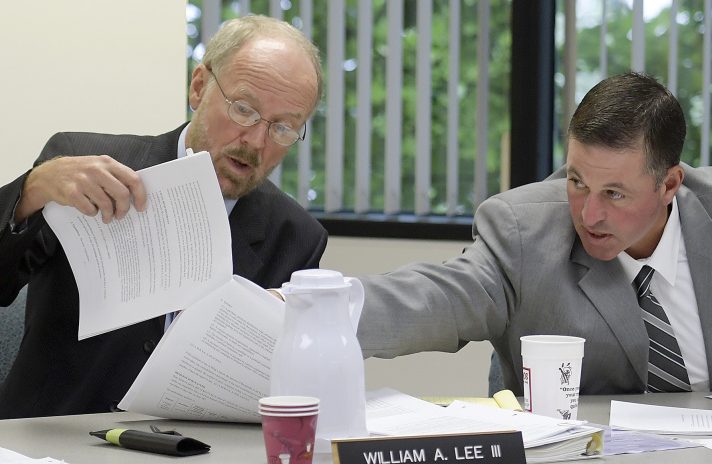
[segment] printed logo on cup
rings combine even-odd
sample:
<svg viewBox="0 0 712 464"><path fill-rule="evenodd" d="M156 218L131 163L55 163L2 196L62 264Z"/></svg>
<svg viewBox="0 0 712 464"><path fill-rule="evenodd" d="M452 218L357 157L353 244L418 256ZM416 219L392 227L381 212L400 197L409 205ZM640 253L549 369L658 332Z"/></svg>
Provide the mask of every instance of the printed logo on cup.
<svg viewBox="0 0 712 464"><path fill-rule="evenodd" d="M561 374L561 384L564 385L569 385L571 377L572 371L571 363L569 362L565 364L563 362L559 370Z"/></svg>

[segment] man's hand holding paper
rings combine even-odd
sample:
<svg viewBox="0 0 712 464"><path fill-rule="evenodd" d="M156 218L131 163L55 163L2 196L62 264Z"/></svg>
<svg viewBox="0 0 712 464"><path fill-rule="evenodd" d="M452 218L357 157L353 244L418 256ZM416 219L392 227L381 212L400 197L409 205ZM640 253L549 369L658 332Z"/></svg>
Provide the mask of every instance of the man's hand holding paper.
<svg viewBox="0 0 712 464"><path fill-rule="evenodd" d="M50 202L73 207L86 215L94 216L100 211L103 223L109 223L113 218L120 219L126 216L132 204L140 211L145 210L147 201L146 191L140 176L135 171L106 155L87 156L56 157L38 166L29 174L16 210L15 222L19 223Z"/></svg>
<svg viewBox="0 0 712 464"><path fill-rule="evenodd" d="M141 170L138 174L150 200L145 212L130 211L122 220L107 224L82 214L72 207L51 203L42 210L45 219L61 242L77 282L80 303L79 340L178 310L197 300L203 295L230 280L232 274L230 230L223 201L208 152L193 155Z"/></svg>

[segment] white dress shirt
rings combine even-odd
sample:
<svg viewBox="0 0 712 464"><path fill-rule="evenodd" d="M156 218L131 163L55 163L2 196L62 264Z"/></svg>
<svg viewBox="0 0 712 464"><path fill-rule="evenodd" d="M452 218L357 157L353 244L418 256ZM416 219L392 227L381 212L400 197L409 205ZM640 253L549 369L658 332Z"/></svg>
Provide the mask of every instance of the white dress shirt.
<svg viewBox="0 0 712 464"><path fill-rule="evenodd" d="M647 258L636 260L625 252L619 253L618 258L631 284L641 269L646 264L655 270L651 284L651 291L665 310L683 356L693 391L709 391L709 375L704 342L697 304L683 237L676 198L674 198L671 212L659 243L651 256Z"/></svg>

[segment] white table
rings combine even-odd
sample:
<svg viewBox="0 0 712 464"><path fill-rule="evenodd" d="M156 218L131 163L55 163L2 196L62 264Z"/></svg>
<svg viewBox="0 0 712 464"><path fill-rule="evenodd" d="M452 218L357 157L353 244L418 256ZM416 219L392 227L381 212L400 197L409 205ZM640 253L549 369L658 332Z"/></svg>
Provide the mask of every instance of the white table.
<svg viewBox="0 0 712 464"><path fill-rule="evenodd" d="M194 422L159 419L132 413L106 413L100 414L23 419L0 420L0 446L34 458L50 457L65 460L68 464L127 463L133 464L166 462L197 463L217 463L266 464L260 425ZM149 431L151 423L167 430L174 428L184 435L192 437L210 444L212 448L208 454L178 458L124 449L107 443L89 435L90 431L114 428L128 428ZM651 404L706 409L712 409L712 400L704 398L705 394L696 393L603 396L581 396L578 417L595 423L608 424L611 399ZM619 463L640 463L651 464L662 463L707 464L712 463L712 450L704 448L687 449L607 457L592 462Z"/></svg>

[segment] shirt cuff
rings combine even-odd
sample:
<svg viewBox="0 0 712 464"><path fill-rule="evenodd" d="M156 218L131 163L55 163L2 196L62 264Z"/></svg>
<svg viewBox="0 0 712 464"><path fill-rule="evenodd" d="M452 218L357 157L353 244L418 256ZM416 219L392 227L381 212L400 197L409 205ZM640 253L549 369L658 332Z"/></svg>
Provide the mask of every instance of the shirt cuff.
<svg viewBox="0 0 712 464"><path fill-rule="evenodd" d="M27 230L29 217L27 218L18 225L15 221L15 215L17 207L19 204L20 198L18 198L13 209L11 217L9 223L10 232L13 234L22 234Z"/></svg>

